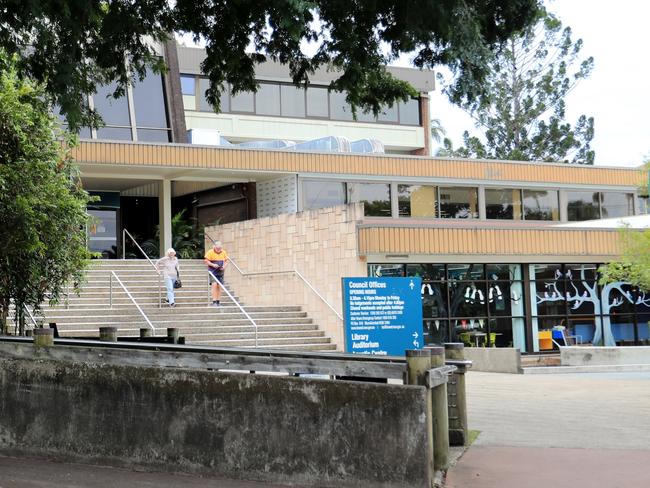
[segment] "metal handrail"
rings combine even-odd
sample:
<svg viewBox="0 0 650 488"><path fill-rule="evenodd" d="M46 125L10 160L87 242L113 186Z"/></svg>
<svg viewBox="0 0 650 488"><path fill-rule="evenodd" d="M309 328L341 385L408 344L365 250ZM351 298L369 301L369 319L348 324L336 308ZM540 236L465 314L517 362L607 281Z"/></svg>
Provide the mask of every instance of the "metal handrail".
<svg viewBox="0 0 650 488"><path fill-rule="evenodd" d="M283 274L294 274L302 280L316 295L337 317L339 320L343 321L343 317L318 291L297 269L288 270L270 271L262 272L244 273L234 262L231 257L228 257L229 263L233 264L243 277L248 277L264 275Z"/></svg>
<svg viewBox="0 0 650 488"><path fill-rule="evenodd" d="M290 270L286 270L262 272L245 273L229 255L228 262L234 266L240 274L241 276L246 277L276 274L287 274L292 273L299 277L318 297L326 305L330 308L341 322L343 321L343 317L317 290L298 270L294 269ZM214 245L215 241L206 231L204 235L208 237Z"/></svg>
<svg viewBox="0 0 650 488"><path fill-rule="evenodd" d="M241 305L234 297L226 288L211 269L208 269L208 272L218 284L221 288L227 295L235 304L245 316L253 325L255 329L255 343L254 347L257 348L258 346L258 326L251 316L249 315Z"/></svg>
<svg viewBox="0 0 650 488"><path fill-rule="evenodd" d="M34 328L38 328L38 324L35 318L32 313L29 309L26 304L23 304L24 309L26 310L28 315L34 326Z"/></svg>
<svg viewBox="0 0 650 488"><path fill-rule="evenodd" d="M127 295L131 300L154 333L155 336L155 328L147 316L123 283L119 278L115 272L111 270L110 272L109 291L109 304L112 309L112 282L113 276L122 288Z"/></svg>
<svg viewBox="0 0 650 488"><path fill-rule="evenodd" d="M122 242L122 251L123 256L122 259L125 260L126 236L130 237L130 238L143 255L152 266L158 275L158 307L162 309L162 274L161 272L137 242L133 236L124 228L122 232L123 233Z"/></svg>

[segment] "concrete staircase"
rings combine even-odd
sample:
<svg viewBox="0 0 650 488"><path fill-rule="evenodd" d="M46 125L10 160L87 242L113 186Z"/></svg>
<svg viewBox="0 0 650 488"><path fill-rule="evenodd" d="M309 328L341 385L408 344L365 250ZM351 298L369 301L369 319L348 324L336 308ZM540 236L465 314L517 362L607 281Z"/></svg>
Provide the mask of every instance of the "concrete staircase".
<svg viewBox="0 0 650 488"><path fill-rule="evenodd" d="M201 260L181 260L182 289L176 290L176 307L172 308L165 303L159 308L158 276L147 260L95 260L87 273L87 279L79 296L71 294L67 302L43 310L46 322L56 322L61 337L97 337L99 326L117 326L119 337L138 336L140 328L149 326L126 293L114 278L110 282L110 270L114 271L155 327L155 336L165 336L167 327L177 327L187 343L218 346L255 347L255 328L242 312L226 295L222 294L221 307L209 307L210 302L206 268ZM256 306L251 303L243 303L235 297L258 325L257 347L299 350L335 350L335 346L298 305ZM166 295L164 285L160 285L163 301ZM112 289L112 308L109 303Z"/></svg>

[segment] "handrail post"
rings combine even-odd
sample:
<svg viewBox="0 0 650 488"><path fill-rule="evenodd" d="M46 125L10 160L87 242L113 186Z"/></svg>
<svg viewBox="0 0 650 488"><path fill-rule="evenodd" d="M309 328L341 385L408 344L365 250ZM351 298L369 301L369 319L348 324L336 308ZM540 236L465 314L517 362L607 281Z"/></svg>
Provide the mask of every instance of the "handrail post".
<svg viewBox="0 0 650 488"><path fill-rule="evenodd" d="M418 350L406 350L406 383L412 385L427 386L427 382L426 375L431 367L431 352L427 349L422 349ZM433 421L432 396L428 388L426 388L426 416L427 450L426 455L429 478L433 480L434 466L434 448Z"/></svg>
<svg viewBox="0 0 650 488"><path fill-rule="evenodd" d="M126 229L123 229L122 232L122 259L125 260L125 256L126 238Z"/></svg>
<svg viewBox="0 0 650 488"><path fill-rule="evenodd" d="M158 302L159 308L162 308L162 304L161 287L161 283L162 277L160 273L159 272L158 281L158 292L159 304Z"/></svg>
<svg viewBox="0 0 650 488"><path fill-rule="evenodd" d="M451 377L448 386L448 407L449 427L450 431L449 436L451 445L466 445L469 438L469 433L467 417L467 409L466 390L465 373L468 365L458 365L456 370ZM446 360L464 361L465 359L463 343L445 343Z"/></svg>
<svg viewBox="0 0 650 488"><path fill-rule="evenodd" d="M112 271L110 275L109 273L109 308L111 308L112 310L113 304L112 296L113 298L112 289Z"/></svg>
<svg viewBox="0 0 650 488"><path fill-rule="evenodd" d="M447 468L449 455L449 424L448 415L447 382L443 383L431 388L433 423L434 461L434 468L437 470L443 470ZM431 360L430 367L433 369L445 366L445 347L430 347Z"/></svg>

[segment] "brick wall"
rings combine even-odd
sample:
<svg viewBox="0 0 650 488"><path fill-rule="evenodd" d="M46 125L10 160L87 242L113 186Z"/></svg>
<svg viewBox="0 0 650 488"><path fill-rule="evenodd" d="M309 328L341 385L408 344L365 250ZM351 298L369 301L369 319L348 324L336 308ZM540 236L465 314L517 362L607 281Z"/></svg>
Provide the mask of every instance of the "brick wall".
<svg viewBox="0 0 650 488"><path fill-rule="evenodd" d="M215 239L221 240L229 255L244 273L274 272L296 270L342 315L341 277L367 276L366 263L358 256L357 247L356 223L363 218L363 204L351 204L290 214L285 214L206 228L206 232ZM340 351L344 347L342 322L295 273L243 276L232 266L227 270L226 281L245 305L302 305L309 315L332 339Z"/></svg>

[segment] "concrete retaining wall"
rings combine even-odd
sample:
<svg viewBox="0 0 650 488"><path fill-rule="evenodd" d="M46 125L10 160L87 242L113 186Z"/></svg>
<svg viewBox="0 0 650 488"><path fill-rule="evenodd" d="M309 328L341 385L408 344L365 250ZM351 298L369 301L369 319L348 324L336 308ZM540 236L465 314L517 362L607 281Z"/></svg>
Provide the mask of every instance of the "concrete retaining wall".
<svg viewBox="0 0 650 488"><path fill-rule="evenodd" d="M519 349L513 348L480 348L468 347L464 349L465 357L473 362L470 371L496 372L518 374L522 372L521 365L521 357Z"/></svg>
<svg viewBox="0 0 650 488"><path fill-rule="evenodd" d="M0 358L0 453L42 456L70 460L214 475L228 478L290 483L306 486L377 487L429 487L431 482L427 459L426 412L426 391L423 387L335 381L191 370L88 364L45 360Z"/></svg>
<svg viewBox="0 0 650 488"><path fill-rule="evenodd" d="M650 346L610 347L569 347L561 347L561 366L617 365L635 365L639 364L650 365Z"/></svg>

